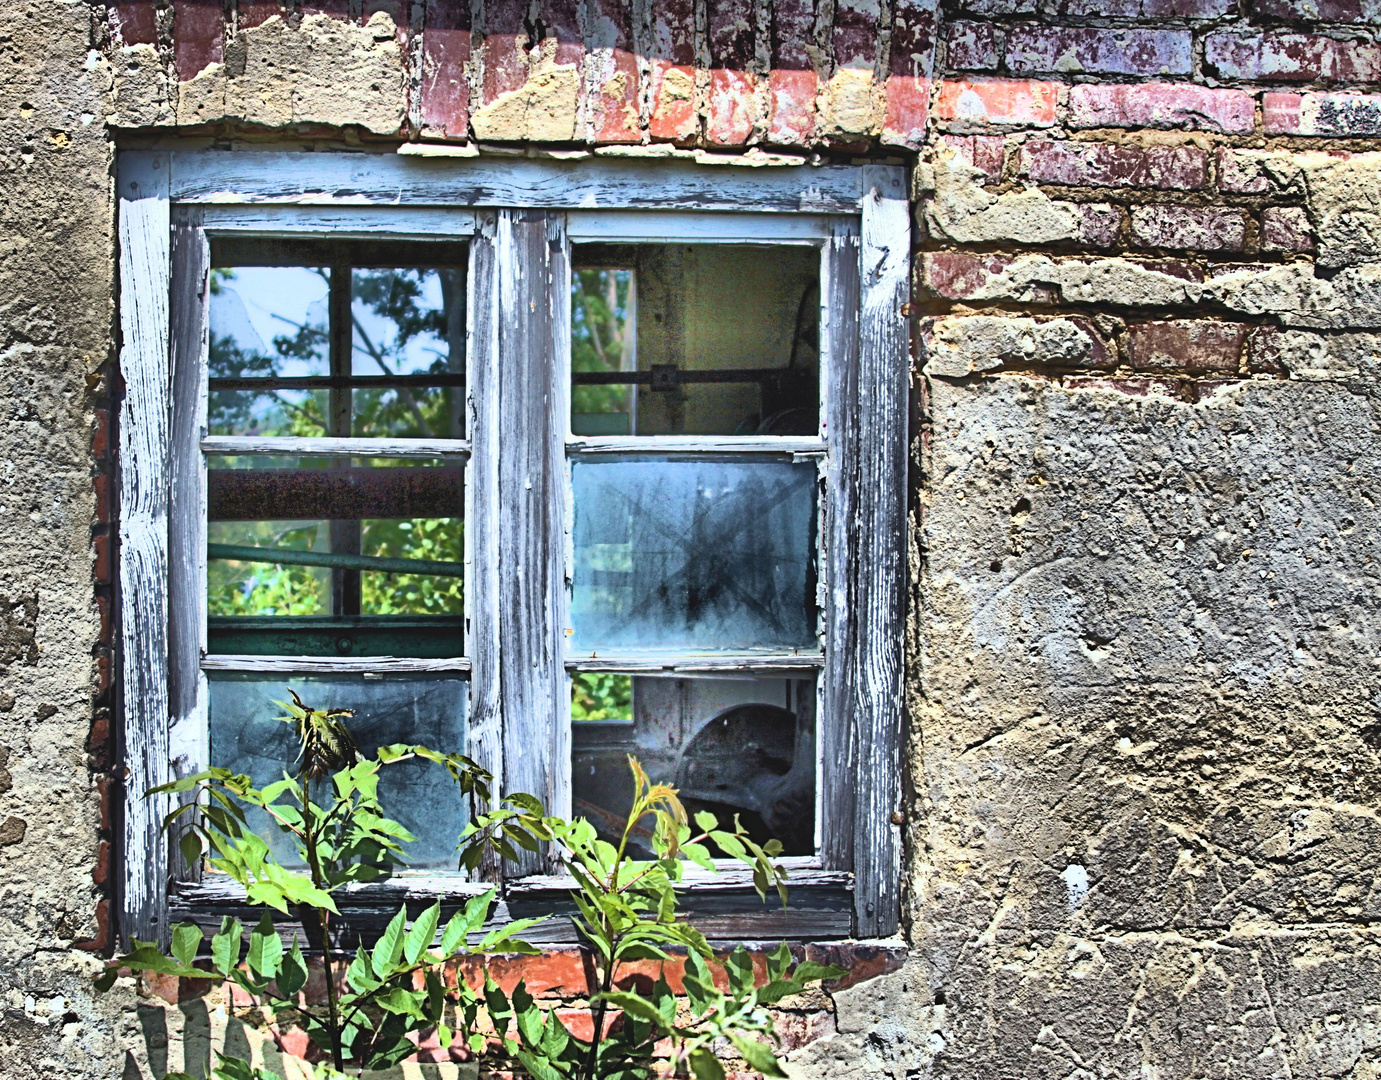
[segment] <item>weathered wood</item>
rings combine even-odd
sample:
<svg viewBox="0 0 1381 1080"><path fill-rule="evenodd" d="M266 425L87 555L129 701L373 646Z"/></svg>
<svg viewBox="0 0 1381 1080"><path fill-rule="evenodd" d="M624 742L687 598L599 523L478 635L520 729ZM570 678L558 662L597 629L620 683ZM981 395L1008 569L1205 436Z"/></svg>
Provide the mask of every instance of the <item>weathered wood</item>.
<svg viewBox="0 0 1381 1080"><path fill-rule="evenodd" d="M168 780L168 546L171 227L167 154L124 155L119 170L120 325L122 338L119 360L125 391L119 418L119 595L121 618L121 698L123 710L124 818L121 859L121 934L124 939L166 940L165 905L168 861L160 830L167 799L146 796L150 788Z"/></svg>
<svg viewBox="0 0 1381 1080"><path fill-rule="evenodd" d="M856 532L852 567L854 582L851 616L854 706L851 712L857 756L854 825L857 935L882 938L896 932L900 921L901 833L895 818L901 810L901 756L903 741L903 652L905 569L906 447L909 364L909 321L905 312L909 296L910 221L904 170L875 166L863 169L865 193L861 233L861 285L856 476L860 496L854 509Z"/></svg>
<svg viewBox="0 0 1381 1080"><path fill-rule="evenodd" d="M466 651L473 663L469 715L469 756L496 777L505 775L501 690L499 600L500 565L499 448L500 441L498 267L497 214L487 210L478 214L477 231L471 244L467 300L468 429L474 446L467 477L466 527L464 537L467 574L465 591L466 623ZM489 851L476 871L476 877L497 882L503 870L498 859Z"/></svg>
<svg viewBox="0 0 1381 1080"><path fill-rule="evenodd" d="M684 162L591 160L562 162L506 158L428 159L381 153L309 153L291 150L222 151L186 150L173 153L172 197L178 201L214 203L283 203L321 206L330 203L434 205L455 208L718 210L778 213L857 214L862 204L861 170L850 166L813 166L761 169L707 166Z"/></svg>
<svg viewBox="0 0 1381 1080"><path fill-rule="evenodd" d="M255 454L277 456L348 457L424 459L470 454L470 443L466 440L441 439L278 437L239 436L211 436L200 439L201 450L206 454L227 456Z"/></svg>
<svg viewBox="0 0 1381 1080"><path fill-rule="evenodd" d="M384 237L390 240L453 241L466 237L474 232L475 214L467 210L403 207L215 205L204 206L204 225L212 235L321 238L333 241Z"/></svg>
<svg viewBox="0 0 1381 1080"><path fill-rule="evenodd" d="M223 654L207 655L201 660L201 669L206 672L215 671L272 674L282 673L321 674L388 674L446 672L467 672L472 668L468 658L402 658L386 656L368 657L301 657Z"/></svg>
<svg viewBox="0 0 1381 1080"><path fill-rule="evenodd" d="M497 221L499 476L500 527L498 565L501 569L498 620L504 635L500 644L501 697L504 734L504 789L536 795L554 814L569 814L569 699L563 662L565 578L564 539L565 472L557 418L565 415L564 372L569 349L569 250L561 218L534 210L500 210ZM542 872L546 858L532 853L515 869L519 873Z"/></svg>
<svg viewBox="0 0 1381 1080"><path fill-rule="evenodd" d="M626 454L686 455L723 454L802 458L824 455L826 448L825 440L814 436L573 436L566 439L567 453L582 455Z"/></svg>
<svg viewBox="0 0 1381 1080"><path fill-rule="evenodd" d="M712 672L768 674L778 672L784 673L815 670L824 667L827 661L824 653L790 654L732 654L693 656L678 654L673 656L629 653L610 653L606 651L596 656L569 655L565 662L566 669L595 672L664 672L672 674L700 674Z"/></svg>
<svg viewBox="0 0 1381 1080"><path fill-rule="evenodd" d="M209 766L208 712L209 690L199 662L207 646L206 602L206 557L207 485L205 461L198 444L206 425L206 389L209 322L209 247L201 227L201 210L181 207L174 211L171 256L172 297L170 318L171 410L170 462L168 614L169 758L172 776L186 776ZM176 845L168 845L169 871L174 878L196 877L201 867L186 865Z"/></svg>
<svg viewBox="0 0 1381 1080"><path fill-rule="evenodd" d="M686 243L821 243L828 239L832 225L829 215L756 216L733 213L702 213L667 211L580 211L569 212L568 229L572 242L596 241L603 242L628 241Z"/></svg>

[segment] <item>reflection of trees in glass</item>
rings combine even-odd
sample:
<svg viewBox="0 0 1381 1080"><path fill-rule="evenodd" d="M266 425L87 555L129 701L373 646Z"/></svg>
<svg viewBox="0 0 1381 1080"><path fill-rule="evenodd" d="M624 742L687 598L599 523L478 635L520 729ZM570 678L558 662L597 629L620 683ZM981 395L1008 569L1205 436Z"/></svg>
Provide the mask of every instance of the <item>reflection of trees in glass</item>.
<svg viewBox="0 0 1381 1080"><path fill-rule="evenodd" d="M626 674L591 672L579 672L573 675L572 712L572 721L632 720L632 677Z"/></svg>
<svg viewBox="0 0 1381 1080"><path fill-rule="evenodd" d="M628 327L632 274L629 270L605 269L575 269L572 279L572 371L616 371L622 369L624 352L634 343L625 341L625 331ZM572 413L626 413L630 411L630 387L616 386L572 386Z"/></svg>
<svg viewBox="0 0 1381 1080"><path fill-rule="evenodd" d="M409 574L386 574L366 572L361 577L361 606L364 614L459 615L463 610L463 579ZM463 522L459 519L431 519L371 520L363 523L362 552L367 555L398 558L409 558L460 563L463 559Z"/></svg>
<svg viewBox="0 0 1381 1080"><path fill-rule="evenodd" d="M323 568L218 560L208 560L208 614L212 616L295 616L324 614L329 610L330 572ZM293 522L212 522L209 526L209 542L288 548L298 550L316 550L318 534L325 536L325 524Z"/></svg>

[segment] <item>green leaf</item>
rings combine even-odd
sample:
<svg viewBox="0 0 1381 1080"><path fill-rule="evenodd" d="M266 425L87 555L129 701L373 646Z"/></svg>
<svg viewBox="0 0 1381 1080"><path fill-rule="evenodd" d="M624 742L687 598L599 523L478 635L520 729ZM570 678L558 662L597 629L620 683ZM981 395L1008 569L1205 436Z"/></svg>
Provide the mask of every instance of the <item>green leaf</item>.
<svg viewBox="0 0 1381 1080"><path fill-rule="evenodd" d="M438 901L430 907L424 910L409 930L404 941L403 954L408 964L415 964L423 951L430 947L435 937L440 915L440 902Z"/></svg>
<svg viewBox="0 0 1381 1080"><path fill-rule="evenodd" d="M745 996L753 991L755 981L752 958L746 949L741 946L732 951L725 964L729 977L731 989L736 994Z"/></svg>
<svg viewBox="0 0 1381 1080"><path fill-rule="evenodd" d="M769 1047L762 1043L739 1035L730 1030L727 1034L735 1047L751 1068L766 1077L783 1078L787 1075L781 1068L775 1055Z"/></svg>
<svg viewBox="0 0 1381 1080"><path fill-rule="evenodd" d="M524 981L520 980L511 996L511 1003L514 1010L516 1027L524 1043L530 1048L537 1049L540 1045L542 1035L543 1017L534 1000L527 990Z"/></svg>
<svg viewBox="0 0 1381 1080"><path fill-rule="evenodd" d="M203 851L203 845L200 836L190 829L184 832L179 841L179 848L185 863L191 868L199 867Z"/></svg>
<svg viewBox="0 0 1381 1080"><path fill-rule="evenodd" d="M601 1000L616 1008L620 1009L630 1015L653 1025L661 1032L667 1031L665 1018L655 1005L636 993L615 991L597 996L596 1000Z"/></svg>
<svg viewBox="0 0 1381 1080"><path fill-rule="evenodd" d="M251 971L266 981L275 978L279 970L284 950L282 941L275 929L273 922L268 912L264 913L258 925L251 933L247 960Z"/></svg>
<svg viewBox="0 0 1381 1080"><path fill-rule="evenodd" d="M491 887L482 894L471 899L462 911L455 913L449 921L442 938L441 945L442 956L450 957L469 934L482 926L488 915L496 890Z"/></svg>
<svg viewBox="0 0 1381 1080"><path fill-rule="evenodd" d="M707 811L700 811L694 814L694 819L697 826L702 832L708 833L718 828L718 821L715 815Z"/></svg>
<svg viewBox="0 0 1381 1080"><path fill-rule="evenodd" d="M298 943L294 935L292 947L284 957L277 979L278 990L285 996L294 998L305 985L308 977L308 969Z"/></svg>
<svg viewBox="0 0 1381 1080"><path fill-rule="evenodd" d="M101 974L94 979L94 986L97 991L103 993L107 992L111 989L119 975L119 965L112 964L106 967Z"/></svg>
<svg viewBox="0 0 1381 1080"><path fill-rule="evenodd" d="M379 979L386 979L392 972L402 952L406 909L404 905L390 922L376 944L371 956L371 966L374 973Z"/></svg>
<svg viewBox="0 0 1381 1080"><path fill-rule="evenodd" d="M546 1057L537 1055L520 1048L515 1048L514 1055L534 1080L567 1080L568 1074L555 1068Z"/></svg>
<svg viewBox="0 0 1381 1080"><path fill-rule="evenodd" d="M417 994L400 986L393 986L374 997L374 1003L387 1012L409 1016L420 1021L425 1019Z"/></svg>
<svg viewBox="0 0 1381 1080"><path fill-rule="evenodd" d="M519 940L513 940L514 936L533 926L546 921L546 916L537 918L525 918L515 920L485 936L480 945L480 952L525 952L535 951L530 945Z"/></svg>
<svg viewBox="0 0 1381 1080"><path fill-rule="evenodd" d="M698 1080L725 1080L726 1073L722 1065L709 1048L702 1046L693 1050L689 1056L689 1061L694 1077Z"/></svg>
<svg viewBox="0 0 1381 1080"><path fill-rule="evenodd" d="M243 926L238 919L227 916L222 919L221 930L212 938L211 947L212 961L216 971L223 976L228 976L238 965L242 941Z"/></svg>
<svg viewBox="0 0 1381 1080"><path fill-rule="evenodd" d="M190 967L192 964L203 936L202 930L194 924L185 922L177 925L173 928L171 939L171 950L174 956L182 965Z"/></svg>

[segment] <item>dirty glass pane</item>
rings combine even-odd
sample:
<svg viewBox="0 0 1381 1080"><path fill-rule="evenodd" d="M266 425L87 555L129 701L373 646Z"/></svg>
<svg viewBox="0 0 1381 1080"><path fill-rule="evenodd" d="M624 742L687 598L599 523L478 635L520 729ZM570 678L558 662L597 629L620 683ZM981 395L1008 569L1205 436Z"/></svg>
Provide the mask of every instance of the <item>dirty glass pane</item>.
<svg viewBox="0 0 1381 1080"><path fill-rule="evenodd" d="M652 780L675 786L689 811L708 810L728 822L735 814L758 842L774 837L782 841L787 855L812 855L815 842L815 679L760 677L649 677L599 674L593 677L626 680L632 696L628 719L575 720L572 724L572 780L575 813L590 820L602 834L617 838L632 799L632 779L627 756L636 755ZM633 837L641 845L650 839L644 830Z"/></svg>
<svg viewBox="0 0 1381 1080"><path fill-rule="evenodd" d="M329 375L329 268L322 267L251 266L215 269L211 272L209 374L211 379L282 378L317 377ZM325 390L267 388L263 389L211 389L208 405L209 433L216 435L285 435L318 436L326 433L327 398Z"/></svg>
<svg viewBox="0 0 1381 1080"><path fill-rule="evenodd" d="M455 676L309 677L215 674L210 677L210 759L214 765L248 773L259 787L294 769L299 747L292 726L274 719L285 713L274 701L287 699L290 685L310 708L353 708L355 716L345 720L363 754L372 756L380 746L398 742L420 743L444 752L466 752L468 682ZM378 792L386 811L418 837L418 843L405 845L410 869L456 869L454 847L468 815L458 788L443 768L426 762L408 761L382 767ZM269 824L265 815L252 815L251 822L279 857L296 864L292 844Z"/></svg>
<svg viewBox="0 0 1381 1080"><path fill-rule="evenodd" d="M789 435L816 434L819 428L819 250L811 246L695 244L579 244L573 252L571 431L577 435Z"/></svg>
<svg viewBox="0 0 1381 1080"><path fill-rule="evenodd" d="M462 654L464 466L455 461L247 456L208 458L208 626L211 652L355 655L450 656Z"/></svg>
<svg viewBox="0 0 1381 1080"><path fill-rule="evenodd" d="M374 268L352 271L352 341L351 374L361 376L463 376L465 368L465 273L463 269ZM461 438L464 434L464 392L462 386L401 385L353 389L352 432L355 436Z"/></svg>
<svg viewBox="0 0 1381 1080"><path fill-rule="evenodd" d="M813 464L641 459L606 462L576 461L572 467L574 510L573 652L581 655L613 649L813 651L817 648L815 602L816 470Z"/></svg>

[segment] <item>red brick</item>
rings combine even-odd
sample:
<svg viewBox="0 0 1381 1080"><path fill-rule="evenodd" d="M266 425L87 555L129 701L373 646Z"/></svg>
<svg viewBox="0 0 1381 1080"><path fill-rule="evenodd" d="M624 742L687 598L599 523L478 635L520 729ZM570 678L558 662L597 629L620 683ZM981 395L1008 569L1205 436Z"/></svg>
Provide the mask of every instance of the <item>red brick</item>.
<svg viewBox="0 0 1381 1080"><path fill-rule="evenodd" d="M1235 134L1252 133L1255 125L1255 102L1252 94L1238 89L1212 89L1190 84L1147 83L1143 84L1081 84L1071 87L1069 94L1070 126L1077 128L1109 127L1126 128L1189 128Z"/></svg>
<svg viewBox="0 0 1381 1080"><path fill-rule="evenodd" d="M92 938L74 942L74 947L88 951L103 952L110 948L111 942L110 926L111 922L111 908L110 901L102 899L96 904L94 915L97 927L96 934Z"/></svg>
<svg viewBox="0 0 1381 1080"><path fill-rule="evenodd" d="M107 840L101 840L98 845L97 859L92 872L93 883L99 886L105 886L110 878L110 858L111 846Z"/></svg>
<svg viewBox="0 0 1381 1080"><path fill-rule="evenodd" d="M691 65L675 65L657 58L652 65L651 77L652 105L649 127L650 136L656 140L687 141L695 136L698 125L695 97L695 68Z"/></svg>
<svg viewBox="0 0 1381 1080"><path fill-rule="evenodd" d="M109 711L104 708L96 712L87 739L88 767L96 771L103 771L111 766L113 745Z"/></svg>
<svg viewBox="0 0 1381 1080"><path fill-rule="evenodd" d="M836 0L833 33L834 62L837 67L871 69L875 66L881 41L878 13L879 6L875 0Z"/></svg>
<svg viewBox="0 0 1381 1080"><path fill-rule="evenodd" d="M1221 77L1270 82L1312 82L1318 80L1341 82L1371 82L1381 78L1381 45L1292 32L1272 31L1248 35L1222 33L1209 36L1204 43L1204 62Z"/></svg>
<svg viewBox="0 0 1381 1080"><path fill-rule="evenodd" d="M106 408L98 408L94 410L91 450L92 455L99 458L108 455L110 451L110 410Z"/></svg>
<svg viewBox="0 0 1381 1080"><path fill-rule="evenodd" d="M1274 92L1263 95L1263 114L1266 133L1313 136L1366 137L1381 135L1381 95L1333 93L1303 93Z"/></svg>
<svg viewBox="0 0 1381 1080"><path fill-rule="evenodd" d="M754 27L755 23L753 0L706 0L706 39L711 67L744 73L755 55Z"/></svg>
<svg viewBox="0 0 1381 1080"><path fill-rule="evenodd" d="M925 252L923 267L925 286L939 296L957 300L973 298L992 275L1000 274L1013 263L1013 257L952 251Z"/></svg>
<svg viewBox="0 0 1381 1080"><path fill-rule="evenodd" d="M1131 214L1133 240L1138 246L1199 251L1241 251L1245 244L1245 216L1243 211L1229 208L1163 205L1133 206Z"/></svg>
<svg viewBox="0 0 1381 1080"><path fill-rule="evenodd" d="M946 66L948 70L992 70L997 67L1002 47L1002 40L994 24L985 22L956 21L948 26L946 34Z"/></svg>
<svg viewBox="0 0 1381 1080"><path fill-rule="evenodd" d="M962 161L981 171L987 179L994 180L1001 176L1004 157L1004 140L999 136L976 136L942 135L937 138L938 145L948 148Z"/></svg>
<svg viewBox="0 0 1381 1080"><path fill-rule="evenodd" d="M1009 34L1006 56L1009 69L1015 73L1030 72L1098 73L1144 76L1162 74L1189 74L1193 71L1192 36L1188 30L1112 29L1085 27L1054 27L1020 23Z"/></svg>
<svg viewBox="0 0 1381 1080"><path fill-rule="evenodd" d="M1253 194L1264 193L1270 190L1271 185L1259 158L1237 153L1230 148L1220 148L1217 154L1218 187L1223 191L1236 193Z"/></svg>
<svg viewBox="0 0 1381 1080"><path fill-rule="evenodd" d="M1314 250L1315 245L1306 211L1301 207L1269 207L1262 210L1261 221L1261 247L1267 251L1296 252L1308 252Z"/></svg>
<svg viewBox="0 0 1381 1080"><path fill-rule="evenodd" d="M99 809L98 823L101 830L105 832L111 832L113 817L113 801L115 797L115 781L107 776L96 779L96 787L98 795Z"/></svg>
<svg viewBox="0 0 1381 1080"><path fill-rule="evenodd" d="M722 146L744 146L753 132L757 117L755 78L741 71L721 68L710 71L710 79L706 128L706 140L712 144Z"/></svg>
<svg viewBox="0 0 1381 1080"><path fill-rule="evenodd" d="M157 44L157 24L153 0L126 0L114 4L114 12L121 42L126 46L138 44Z"/></svg>
<svg viewBox="0 0 1381 1080"><path fill-rule="evenodd" d="M1060 84L1040 81L992 79L947 80L940 88L935 114L939 120L1011 126L1027 126L1046 127L1054 125Z"/></svg>
<svg viewBox="0 0 1381 1080"><path fill-rule="evenodd" d="M222 61L225 28L221 0L174 0L173 6L174 63L178 79L188 81L209 65Z"/></svg>
<svg viewBox="0 0 1381 1080"><path fill-rule="evenodd" d="M592 1012L588 1009L558 1009L554 1012L570 1035L587 1043L593 1038L594 1028L594 1020ZM605 1016L605 1036L617 1026L621 1026L622 1011L610 1009Z"/></svg>
<svg viewBox="0 0 1381 1080"><path fill-rule="evenodd" d="M487 0L485 8L486 34L481 47L483 52L482 73L479 88L481 105L487 105L525 85L529 72L528 48L534 43L528 41L525 21L528 8L524 0Z"/></svg>
<svg viewBox="0 0 1381 1080"><path fill-rule="evenodd" d="M1120 211L1105 202L1098 204L1079 204L1080 222L1080 239L1082 243L1096 247L1110 247L1116 242L1122 218Z"/></svg>
<svg viewBox="0 0 1381 1080"><path fill-rule="evenodd" d="M590 65L595 85L591 106L591 123L593 138L600 143L622 143L639 141L640 137L638 60L632 49L630 7L615 0L591 0L590 11L592 25L587 42L590 51L585 60Z"/></svg>
<svg viewBox="0 0 1381 1080"><path fill-rule="evenodd" d="M814 65L807 47L813 40L815 20L814 3L810 0L776 0L772 5L770 63L773 70L805 71L813 69Z"/></svg>
<svg viewBox="0 0 1381 1080"><path fill-rule="evenodd" d="M236 15L236 28L241 30L258 26L274 16L282 16L285 10L279 0L237 0Z"/></svg>
<svg viewBox="0 0 1381 1080"><path fill-rule="evenodd" d="M1133 368L1145 371L1171 371L1236 373L1240 368L1248 327L1238 323L1225 323L1203 320L1177 320L1132 324L1127 329L1127 352Z"/></svg>
<svg viewBox="0 0 1381 1080"><path fill-rule="evenodd" d="M809 944L804 947L802 958L846 968L848 974L836 980L827 981L823 986L830 991L842 990L866 980L900 970L906 959L907 953L904 947L855 943L835 944Z"/></svg>
<svg viewBox="0 0 1381 1080"><path fill-rule="evenodd" d="M541 15L548 39L555 38L556 44L553 59L558 64L582 68L585 60L585 43L581 35L581 16L579 10L583 0L542 0Z"/></svg>
<svg viewBox="0 0 1381 1080"><path fill-rule="evenodd" d="M472 40L470 0L427 0L422 46L423 57L421 99L422 123L439 134L452 138L465 138L468 133L469 87L464 68L471 58Z"/></svg>
<svg viewBox="0 0 1381 1080"><path fill-rule="evenodd" d="M596 985L593 970L579 949L549 949L538 956L505 955L493 956L486 959L468 958L460 961L460 970L469 986L476 987L483 985L485 970L507 994L522 980L532 995L565 998L588 996Z"/></svg>
<svg viewBox="0 0 1381 1080"><path fill-rule="evenodd" d="M1267 19L1276 19L1299 22L1373 23L1378 21L1373 7L1358 0L1252 0L1251 9L1256 16Z"/></svg>
<svg viewBox="0 0 1381 1080"><path fill-rule="evenodd" d="M96 695L103 695L110 689L112 682L111 663L109 655L101 655L96 657Z"/></svg>
<svg viewBox="0 0 1381 1080"><path fill-rule="evenodd" d="M779 1041L778 1052L787 1052L798 1049L824 1037L835 1034L836 1026L832 1012L821 1010L812 1012L800 1012L780 1011L775 1014L775 1033Z"/></svg>
<svg viewBox="0 0 1381 1080"><path fill-rule="evenodd" d="M111 599L107 596L96 596L96 602L100 620L99 643L106 645L113 645L112 634Z"/></svg>
<svg viewBox="0 0 1381 1080"><path fill-rule="evenodd" d="M780 145L807 145L811 141L815 127L815 101L819 83L818 75L813 70L795 69L775 69L769 73L769 90L771 105L771 115L767 135L767 142Z"/></svg>
<svg viewBox="0 0 1381 1080"><path fill-rule="evenodd" d="M102 533L94 537L92 542L95 555L93 570L93 577L98 584L110 584L112 580L111 575L110 550L111 542L108 534Z"/></svg>
<svg viewBox="0 0 1381 1080"><path fill-rule="evenodd" d="M111 521L111 511L112 475L108 473L101 473L93 478L96 500L95 512L97 521L104 523Z"/></svg>
<svg viewBox="0 0 1381 1080"><path fill-rule="evenodd" d="M925 0L897 0L894 7L888 74L885 86L886 99L882 138L885 144L919 147L925 139L934 62L937 15L934 4Z"/></svg>
<svg viewBox="0 0 1381 1080"><path fill-rule="evenodd" d="M1044 10L1059 16L1097 16L1113 18L1155 18L1217 19L1237 12L1236 0L1054 0Z"/></svg>
<svg viewBox="0 0 1381 1080"><path fill-rule="evenodd" d="M1197 147L1152 145L1146 146L1060 141L1034 141L1025 145L1022 155L1022 173L1039 182L1063 185L1148 188L1167 190L1198 190L1207 184L1207 154Z"/></svg>
<svg viewBox="0 0 1381 1080"><path fill-rule="evenodd" d="M882 136L882 142L889 145L921 146L925 138L930 102L931 82L926 78L891 74L887 79L885 89L886 100Z"/></svg>

